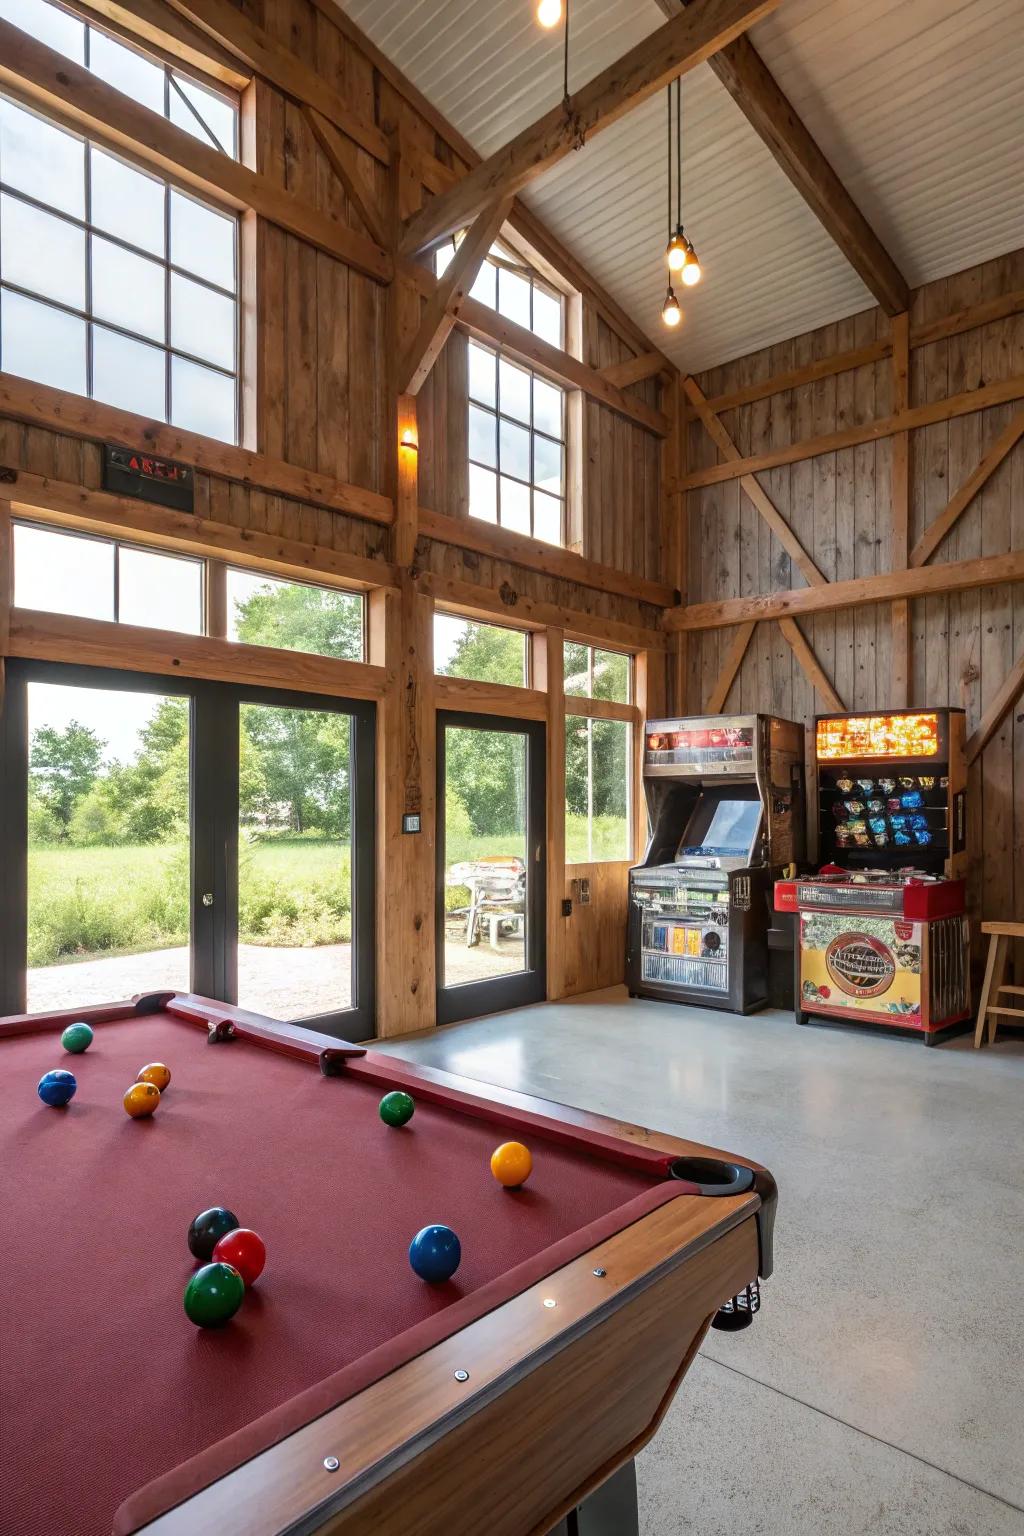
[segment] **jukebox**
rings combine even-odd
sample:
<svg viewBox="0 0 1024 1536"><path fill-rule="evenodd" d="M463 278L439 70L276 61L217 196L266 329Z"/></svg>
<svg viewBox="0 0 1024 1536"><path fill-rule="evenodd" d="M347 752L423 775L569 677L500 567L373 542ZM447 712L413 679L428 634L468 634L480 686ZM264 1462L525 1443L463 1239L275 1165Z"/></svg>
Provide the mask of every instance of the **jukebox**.
<svg viewBox="0 0 1024 1536"><path fill-rule="evenodd" d="M939 709L818 717L815 723L819 848L824 863L819 874L776 884L775 910L799 914L795 988L798 1023L817 1017L911 1033L928 1045L959 1028L970 1015L968 925L965 913L965 715L961 709Z"/></svg>
<svg viewBox="0 0 1024 1536"><path fill-rule="evenodd" d="M645 725L643 774L651 834L644 863L630 871L626 979L631 995L693 1003L746 1013L767 1005L767 937L772 879L803 854L803 727L762 714L653 721Z"/></svg>

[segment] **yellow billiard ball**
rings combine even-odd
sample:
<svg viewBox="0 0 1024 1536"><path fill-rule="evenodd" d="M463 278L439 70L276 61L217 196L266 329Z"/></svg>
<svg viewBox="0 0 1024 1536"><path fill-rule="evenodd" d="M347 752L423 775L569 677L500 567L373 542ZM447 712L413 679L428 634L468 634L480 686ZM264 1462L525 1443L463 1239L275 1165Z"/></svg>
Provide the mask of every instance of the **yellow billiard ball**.
<svg viewBox="0 0 1024 1536"><path fill-rule="evenodd" d="M162 1063L154 1062L146 1065L140 1070L137 1076L137 1081L141 1083L146 1082L153 1084L162 1094L170 1084L171 1078L171 1073L168 1067Z"/></svg>
<svg viewBox="0 0 1024 1536"><path fill-rule="evenodd" d="M527 1146L514 1141L505 1143L496 1148L491 1157L490 1163L491 1171L496 1180L507 1188L516 1188L525 1183L532 1170L532 1158Z"/></svg>
<svg viewBox="0 0 1024 1536"><path fill-rule="evenodd" d="M136 1082L125 1092L123 1103L126 1113L133 1118L151 1116L161 1101L161 1091L151 1082Z"/></svg>

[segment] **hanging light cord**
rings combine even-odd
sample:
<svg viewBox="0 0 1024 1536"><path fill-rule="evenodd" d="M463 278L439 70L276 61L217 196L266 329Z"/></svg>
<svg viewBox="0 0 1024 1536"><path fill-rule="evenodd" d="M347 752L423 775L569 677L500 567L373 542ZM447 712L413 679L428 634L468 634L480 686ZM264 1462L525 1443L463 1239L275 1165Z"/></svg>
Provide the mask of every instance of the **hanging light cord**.
<svg viewBox="0 0 1024 1536"><path fill-rule="evenodd" d="M676 97L676 159L677 181L677 209L676 224L677 228L682 228L681 211L681 172L682 150L681 107L681 77L677 76L675 81Z"/></svg>

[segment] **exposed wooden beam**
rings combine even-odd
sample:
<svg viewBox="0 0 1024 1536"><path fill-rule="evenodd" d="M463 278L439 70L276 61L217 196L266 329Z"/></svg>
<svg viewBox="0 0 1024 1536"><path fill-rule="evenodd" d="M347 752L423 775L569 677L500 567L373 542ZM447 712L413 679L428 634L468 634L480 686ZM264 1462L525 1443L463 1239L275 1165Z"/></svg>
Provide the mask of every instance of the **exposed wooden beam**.
<svg viewBox="0 0 1024 1536"><path fill-rule="evenodd" d="M350 141L321 113L307 104L302 104L302 113L320 149L341 185L348 200L362 221L372 239L379 245L388 246L389 238L382 211L368 186L359 174L358 153Z"/></svg>
<svg viewBox="0 0 1024 1536"><path fill-rule="evenodd" d="M775 159L880 304L891 315L909 308L909 290L901 273L747 36L741 36L709 60L712 69ZM694 0L654 0L663 13L670 17L678 14L681 6Z"/></svg>
<svg viewBox="0 0 1024 1536"><path fill-rule="evenodd" d="M707 406L717 414L828 377L880 361L891 355L891 338L882 338L865 345L789 370L778 373L739 389L708 398ZM1024 288L1002 295L996 299L958 310L936 320L910 327L910 350L1010 317L1024 310Z"/></svg>
<svg viewBox="0 0 1024 1536"><path fill-rule="evenodd" d="M251 208L275 224L378 281L389 282L394 267L390 254L363 236L323 214L267 178L212 148L10 23L0 20L0 84L15 96L145 166L155 168L173 182L199 192L238 211Z"/></svg>
<svg viewBox="0 0 1024 1536"><path fill-rule="evenodd" d="M681 484L684 490L723 482L754 473L892 436L899 432L912 430L1024 398L1024 375L1017 376L911 409L901 414L838 430L824 436L688 473Z"/></svg>
<svg viewBox="0 0 1024 1536"><path fill-rule="evenodd" d="M893 435L891 453L891 501L890 566L894 571L907 568L911 496L910 432L904 430ZM891 612L891 648L892 660L891 701L894 707L905 708L909 706L912 670L909 602L905 597L893 601ZM905 311L892 319L891 398L893 413L903 415L910 407L910 367L909 314Z"/></svg>
<svg viewBox="0 0 1024 1536"><path fill-rule="evenodd" d="M1017 700L1024 688L1024 652L1018 658L983 715L976 729L967 740L965 748L966 759L968 766L974 762L999 727L1004 716Z"/></svg>
<svg viewBox="0 0 1024 1536"><path fill-rule="evenodd" d="M663 607L674 599L674 590L663 584L626 573L590 560L574 552L474 518L451 517L420 506L419 529L421 535L441 542L476 551L492 558L543 572L549 576Z"/></svg>
<svg viewBox="0 0 1024 1536"><path fill-rule="evenodd" d="M608 382L597 369L590 367L578 358L546 342L529 330L512 322L487 305L467 295L461 306L456 326L471 336L497 349L566 389L577 390L662 437L668 432L668 420L664 413ZM438 284L428 269L415 263L399 261L399 278L411 280L428 299L435 294Z"/></svg>
<svg viewBox="0 0 1024 1536"><path fill-rule="evenodd" d="M840 712L845 711L846 705L836 691L795 620L788 618L779 618L779 627L805 676L819 695L824 699L829 708Z"/></svg>
<svg viewBox="0 0 1024 1536"><path fill-rule="evenodd" d="M399 388L402 393L417 394L429 375L467 299L481 267L511 208L512 198L503 198L482 211L465 234L450 263L427 302L418 331L401 362L399 370Z"/></svg>
<svg viewBox="0 0 1024 1536"><path fill-rule="evenodd" d="M711 67L786 174L883 309L891 316L908 309L910 292L902 274L748 38L741 36L710 60Z"/></svg>
<svg viewBox="0 0 1024 1536"><path fill-rule="evenodd" d="M510 228L522 236L535 253L551 266L593 305L619 337L639 352L650 350L653 344L632 319L523 204L516 201L509 219ZM371 63L378 74L391 85L436 132L466 166L473 168L481 162L480 155L443 115L369 38L334 0L311 0L317 10L327 17L349 41ZM448 189L461 175L433 157L420 154L423 182L434 192ZM674 375L676 368L663 355L662 362L667 374ZM430 185L432 171L443 177L439 185Z"/></svg>
<svg viewBox="0 0 1024 1536"><path fill-rule="evenodd" d="M372 559L250 528L239 527L135 499L31 473L19 468L0 465L0 488L16 512L46 522L117 537L129 536L137 542L225 561L240 566L318 581L321 585L363 588L397 586L396 567L384 559Z"/></svg>
<svg viewBox="0 0 1024 1536"><path fill-rule="evenodd" d="M921 347L963 332L1007 318L1024 310L1024 288L1009 292L991 300L967 307L935 320L911 327L911 348Z"/></svg>
<svg viewBox="0 0 1024 1536"><path fill-rule="evenodd" d="M671 608L664 614L663 623L666 632L703 630L734 625L751 619L765 620L841 609L866 603L887 602L900 597L913 598L1024 580L1024 550L954 563L926 566L810 587Z"/></svg>
<svg viewBox="0 0 1024 1536"><path fill-rule="evenodd" d="M660 353L654 352L646 352L617 363L608 365L600 370L602 377L617 387L624 388L656 376L664 371L664 361Z"/></svg>
<svg viewBox="0 0 1024 1536"><path fill-rule="evenodd" d="M505 581L498 590L429 571L424 571L417 574L417 586L440 606L481 620L529 630L564 626L567 637L591 643L608 643L624 649L664 649L667 643L665 634L660 631L545 602L520 593Z"/></svg>
<svg viewBox="0 0 1024 1536"><path fill-rule="evenodd" d="M741 487L748 498L810 584L823 584L826 579L804 548L793 530L780 513L753 475L745 475L740 480ZM723 424L708 408L702 391L693 376L686 376L682 382L683 391L700 418L706 431L725 458L733 461L741 459L741 455Z"/></svg>
<svg viewBox="0 0 1024 1536"><path fill-rule="evenodd" d="M756 627L756 621L747 621L739 626L723 661L712 691L706 705L706 713L715 714L722 713L733 683L745 656Z"/></svg>
<svg viewBox="0 0 1024 1536"><path fill-rule="evenodd" d="M226 639L173 633L131 625L14 607L11 613L9 645L11 656L50 661L68 661L123 670L232 681L251 686L268 686L351 698L378 699L385 692L385 673L382 667L257 645L240 646Z"/></svg>
<svg viewBox="0 0 1024 1536"><path fill-rule="evenodd" d="M169 0L170 6L195 24L223 48L294 100L312 106L382 164L389 164L389 147L387 137L382 131L353 112L342 96L313 68L305 64L289 49L278 43L228 0ZM124 0L127 7L131 8L131 0Z"/></svg>
<svg viewBox="0 0 1024 1536"><path fill-rule="evenodd" d="M997 438L976 469L954 494L946 506L931 523L910 553L909 562L910 566L919 566L928 561L939 545L997 468L1007 456L1024 433L1024 408L1016 412L1004 430Z"/></svg>
<svg viewBox="0 0 1024 1536"><path fill-rule="evenodd" d="M891 354L891 342L885 338L775 375L739 389L708 398L706 402L708 409L717 414L829 377L883 360Z"/></svg>
<svg viewBox="0 0 1024 1536"><path fill-rule="evenodd" d="M667 422L663 413L608 383L597 370L546 342L527 329L512 322L477 300L467 297L456 324L475 338L491 345L564 388L581 390L591 398L639 424L660 438L667 433Z"/></svg>
<svg viewBox="0 0 1024 1536"><path fill-rule="evenodd" d="M200 71L236 91L242 91L252 78L252 72L189 21L175 12L162 0L98 0L63 0L65 7L91 22L99 19L113 35L140 43L157 55Z"/></svg>
<svg viewBox="0 0 1024 1536"><path fill-rule="evenodd" d="M673 79L701 63L777 7L779 0L693 0L693 4L583 86L564 104L557 105L470 172L447 193L434 198L407 222L402 250L412 254L465 226L482 208L497 197L516 193L600 130L610 126Z"/></svg>
<svg viewBox="0 0 1024 1536"><path fill-rule="evenodd" d="M93 441L116 443L187 463L199 470L261 490L382 524L391 524L394 514L391 498L264 455L171 426L99 402L0 372L0 415Z"/></svg>

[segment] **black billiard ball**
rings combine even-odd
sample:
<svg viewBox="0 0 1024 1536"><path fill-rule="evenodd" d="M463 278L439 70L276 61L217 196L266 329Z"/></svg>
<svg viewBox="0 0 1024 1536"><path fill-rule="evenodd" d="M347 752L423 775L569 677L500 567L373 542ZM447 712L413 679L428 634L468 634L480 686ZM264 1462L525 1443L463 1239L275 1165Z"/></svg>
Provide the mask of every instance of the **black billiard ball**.
<svg viewBox="0 0 1024 1536"><path fill-rule="evenodd" d="M214 1248L221 1237L241 1226L237 1217L225 1207L212 1207L201 1212L193 1219L188 1232L188 1247L194 1256L205 1263L211 1260Z"/></svg>

